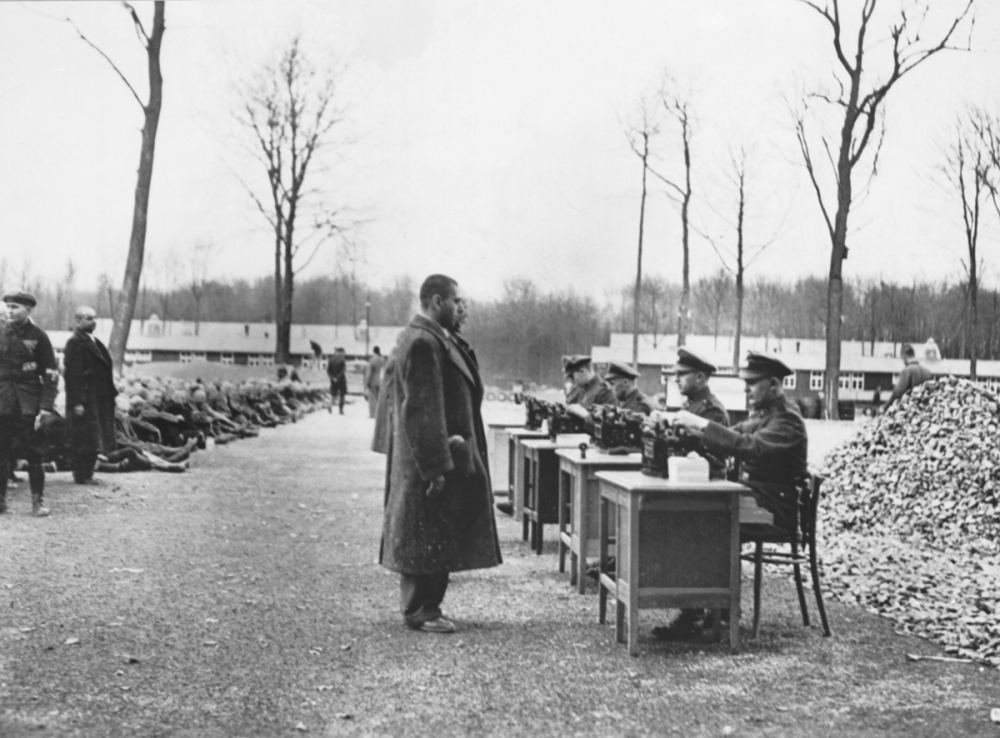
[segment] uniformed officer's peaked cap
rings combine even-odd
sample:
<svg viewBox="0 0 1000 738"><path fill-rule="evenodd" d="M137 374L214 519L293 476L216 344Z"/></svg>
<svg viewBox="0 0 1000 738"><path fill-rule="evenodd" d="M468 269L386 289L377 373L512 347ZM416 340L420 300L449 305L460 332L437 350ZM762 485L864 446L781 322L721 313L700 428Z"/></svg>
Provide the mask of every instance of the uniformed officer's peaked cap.
<svg viewBox="0 0 1000 738"><path fill-rule="evenodd" d="M752 351L748 352L747 365L740 369L739 376L745 380L751 380L767 378L782 378L790 375L794 372L780 360L771 356Z"/></svg>
<svg viewBox="0 0 1000 738"><path fill-rule="evenodd" d="M603 379L609 381L619 378L635 379L639 377L639 373L626 364L615 362L610 362L607 372L604 374Z"/></svg>
<svg viewBox="0 0 1000 738"><path fill-rule="evenodd" d="M689 370L691 371L702 372L708 375L713 374L717 371L717 367L696 354L684 348L679 348L676 366L678 371Z"/></svg>
<svg viewBox="0 0 1000 738"><path fill-rule="evenodd" d="M4 303L13 303L28 307L35 307L37 303L36 298L31 293L24 291L17 291L19 292L6 293L2 298Z"/></svg>
<svg viewBox="0 0 1000 738"><path fill-rule="evenodd" d="M573 355L565 358L564 365L564 372L568 375L577 370L590 365L592 357L583 355Z"/></svg>

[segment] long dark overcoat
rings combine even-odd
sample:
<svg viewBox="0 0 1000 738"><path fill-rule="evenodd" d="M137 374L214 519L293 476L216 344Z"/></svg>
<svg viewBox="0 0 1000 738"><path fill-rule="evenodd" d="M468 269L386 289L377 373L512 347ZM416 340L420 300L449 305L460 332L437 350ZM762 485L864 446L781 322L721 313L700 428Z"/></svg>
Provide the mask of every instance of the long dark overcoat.
<svg viewBox="0 0 1000 738"><path fill-rule="evenodd" d="M71 443L77 446L86 445L102 453L108 453L116 449L114 414L117 391L114 384L112 362L109 352L99 340L89 338L77 329L67 341L64 351L64 374L66 397L66 417L69 422ZM79 405L85 407L83 416L76 416L73 408Z"/></svg>
<svg viewBox="0 0 1000 738"><path fill-rule="evenodd" d="M492 487L488 470L485 430L481 414L483 388L474 354L455 343L437 323L418 314L400 335L393 359L392 381L388 382L393 401L390 440L387 457L386 494L380 564L393 571L409 574L429 574L491 567L502 563L493 510ZM442 495L430 499L425 493L431 481L442 474L446 478Z"/></svg>

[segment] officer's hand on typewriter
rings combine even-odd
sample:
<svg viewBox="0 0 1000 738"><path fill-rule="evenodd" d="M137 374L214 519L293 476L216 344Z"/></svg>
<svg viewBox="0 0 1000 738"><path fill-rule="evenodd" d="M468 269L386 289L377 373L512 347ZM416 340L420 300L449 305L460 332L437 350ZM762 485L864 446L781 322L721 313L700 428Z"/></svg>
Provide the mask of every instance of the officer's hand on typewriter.
<svg viewBox="0 0 1000 738"><path fill-rule="evenodd" d="M709 421L706 419L684 410L680 410L674 417L674 423L688 429L697 430L702 430L707 426Z"/></svg>

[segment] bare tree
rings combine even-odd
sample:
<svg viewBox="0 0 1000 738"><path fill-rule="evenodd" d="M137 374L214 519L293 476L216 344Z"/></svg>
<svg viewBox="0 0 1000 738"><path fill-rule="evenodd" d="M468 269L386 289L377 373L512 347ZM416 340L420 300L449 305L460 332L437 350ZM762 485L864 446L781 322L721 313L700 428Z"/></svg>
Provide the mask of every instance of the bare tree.
<svg viewBox="0 0 1000 738"><path fill-rule="evenodd" d="M191 252L189 267L190 267L190 278L188 287L195 304L195 335L199 335L201 316L202 302L209 284L208 274L210 269L214 248L213 244L199 240L195 244Z"/></svg>
<svg viewBox="0 0 1000 738"><path fill-rule="evenodd" d="M726 176L730 192L729 197L735 199L735 217L720 212L715 206L710 206L717 215L716 225L724 228L726 232L720 235L708 231L698 232L710 242L725 270L733 274L735 282L735 309L733 355L733 367L739 367L745 296L745 276L747 268L773 243L785 219L783 218L768 239L748 245L746 235L748 219L748 179L750 175L750 155L743 146L729 152Z"/></svg>
<svg viewBox="0 0 1000 738"><path fill-rule="evenodd" d="M276 361L289 361L295 275L309 263L327 239L343 230L339 213L326 208L318 190L306 188L306 179L323 148L330 145L334 127L342 121L343 111L335 106L336 76L318 73L302 51L300 39L295 37L276 63L264 64L239 90L241 104L236 118L252 136L251 151L264 168L268 184L268 203L258 196L253 188L244 183L249 194L274 233L274 273L276 325ZM313 219L309 227L298 230L300 216L306 216L308 211Z"/></svg>
<svg viewBox="0 0 1000 738"><path fill-rule="evenodd" d="M633 297L633 368L638 369L638 344L642 281L642 262L645 212L647 193L647 176L649 172L650 142L659 132L659 126L646 101L642 100L638 105L638 120L634 123L626 126L626 135L630 148L640 159L642 164L641 192L638 237L637 272Z"/></svg>
<svg viewBox="0 0 1000 738"><path fill-rule="evenodd" d="M838 418L839 377L844 293L843 262L847 257L848 218L855 196L853 176L863 161L869 169L869 181L877 172L879 151L884 137L884 103L891 89L903 78L924 62L942 50L956 48L949 43L965 18L969 17L975 0L964 0L964 8L931 40L925 40L933 34L925 27L930 11L930 0L914 0L903 4L889 30L888 42L868 44L867 37L878 0L862 0L853 49L844 47L852 42L844 28L840 0L798 0L820 16L831 27L833 47L838 65L834 75L838 88L837 94L815 93L805 98L803 108L795 113L795 125L799 146L831 240L831 255L827 293L825 385L826 416ZM835 192L835 208L831 208L825 182L806 123L812 105L832 105L840 125L839 142L832 143L824 133L820 136L821 148L829 163ZM878 67L873 55L882 48L888 52L889 71L881 76L875 71ZM869 160L864 157L871 144L873 152Z"/></svg>
<svg viewBox="0 0 1000 738"><path fill-rule="evenodd" d="M955 191L962 213L963 228L967 250L967 260L961 260L967 276L968 319L966 323L967 346L970 360L970 378L975 381L977 374L977 365L979 338L979 308L978 304L981 263L978 247L982 202L989 192L989 183L993 177L988 141L984 140L982 133L986 128L986 115L974 108L970 108L957 119L952 141L945 151L943 164L939 167L949 184Z"/></svg>
<svg viewBox="0 0 1000 738"><path fill-rule="evenodd" d="M659 91L660 102L667 115L679 125L683 157L683 179L669 178L650 167L649 171L667 186L666 193L669 199L679 207L681 216L683 261L682 272L682 291L677 320L678 347L685 345L690 314L690 206L693 193L691 177L692 162L691 155L691 142L693 134L694 119L689 97L681 91L678 83L665 75Z"/></svg>
<svg viewBox="0 0 1000 738"><path fill-rule="evenodd" d="M129 249L122 286L113 312L114 324L108 347L115 369L120 371L123 363L143 267L148 208L157 130L162 103L162 78L160 64L160 51L164 29L164 0L155 0L152 34L148 34L135 9L127 2L121 2L130 14L135 31L147 54L149 93L148 101L144 103L133 86L115 63L73 24L80 38L97 51L112 67L129 89L143 111L144 117L139 166L134 198L133 218Z"/></svg>

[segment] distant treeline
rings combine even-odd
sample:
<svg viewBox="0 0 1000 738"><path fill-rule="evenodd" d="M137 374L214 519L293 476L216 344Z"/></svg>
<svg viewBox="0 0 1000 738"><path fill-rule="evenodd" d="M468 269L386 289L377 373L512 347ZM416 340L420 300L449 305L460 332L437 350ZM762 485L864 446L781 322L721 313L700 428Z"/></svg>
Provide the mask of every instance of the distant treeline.
<svg viewBox="0 0 1000 738"><path fill-rule="evenodd" d="M493 300L471 299L471 316L465 331L477 349L486 375L494 380L519 379L550 383L559 383L561 355L586 352L594 345L607 345L611 332L631 332L633 318L631 286L594 295L574 290L546 293L526 278L505 281L501 296ZM871 280L848 283L845 296L844 333L845 340L901 342L935 339L947 358L969 358L971 341L966 329L966 288L964 284L917 282L907 285ZM388 286L376 287L345 277L297 281L294 299L295 324L358 324L368 316L372 325L404 325L416 309L418 283L405 277ZM274 321L274 285L268 277L253 281L205 282L199 289L141 290L134 318L142 320L156 314L161 320L264 322ZM744 296L742 335L813 339L824 337L826 280L809 278L791 282L759 279L748 284ZM28 286L41 300L33 318L45 329L70 329L74 308L84 303L95 307L100 317L108 317L116 292L105 279L98 290L78 290L66 279L59 282L36 281ZM735 333L736 291L731 276L721 272L693 283L690 332L719 336L721 342ZM658 277L643 282L640 332L661 336L676 332L681 286ZM978 358L1000 359L1000 291L979 290L980 334L975 340ZM2 289L17 288L8 277Z"/></svg>

